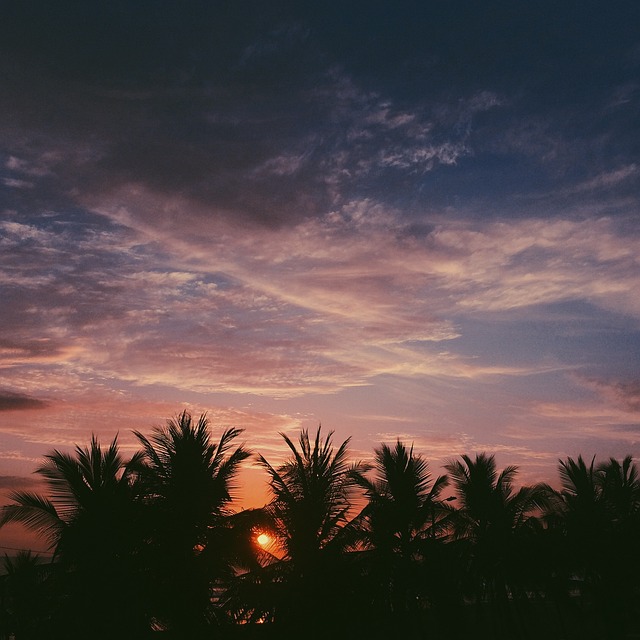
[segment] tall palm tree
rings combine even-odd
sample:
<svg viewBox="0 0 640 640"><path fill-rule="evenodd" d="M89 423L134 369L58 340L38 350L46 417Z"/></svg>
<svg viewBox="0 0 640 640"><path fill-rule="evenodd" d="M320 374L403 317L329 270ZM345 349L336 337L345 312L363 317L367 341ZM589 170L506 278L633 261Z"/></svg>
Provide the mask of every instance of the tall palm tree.
<svg viewBox="0 0 640 640"><path fill-rule="evenodd" d="M334 621L339 615L335 607L339 604L342 591L347 582L339 573L345 570L343 553L354 540L355 529L350 525L349 512L353 505L353 491L357 485L357 478L366 468L362 463L348 464L348 439L334 450L331 431L323 440L320 426L312 441L307 430L301 431L297 446L286 434L281 434L291 453L289 460L275 468L261 455L257 458L268 473L272 499L266 508L271 518L273 528L284 553L288 605L282 599L278 614L281 619L293 625L301 623L320 625L331 616L320 606L320 597L325 604L332 600ZM282 567L274 567L271 571L283 573Z"/></svg>
<svg viewBox="0 0 640 640"><path fill-rule="evenodd" d="M602 526L606 518L604 504L594 457L588 465L580 455L576 461L570 457L559 461L559 474L562 488L561 493L564 503L565 517L568 527L574 530L579 535L588 535L595 524Z"/></svg>
<svg viewBox="0 0 640 640"><path fill-rule="evenodd" d="M489 603L490 623L496 625L496 636L514 637L517 627L509 602L509 596L522 595L519 583L526 568L521 563L527 557L522 542L526 535L537 528L539 523L538 517L549 501L550 489L545 485L524 486L515 491L514 482L518 467L508 466L498 473L494 456L480 453L473 459L467 455L447 464L446 468L458 493L459 505L453 524L453 537L467 541L469 557L468 575L479 615L484 610L483 603Z"/></svg>
<svg viewBox="0 0 640 640"><path fill-rule="evenodd" d="M32 492L18 491L11 493L12 504L3 507L0 526L10 522L20 522L46 539L65 572L64 591L68 597L59 614L67 616L66 632L69 637L86 637L94 616L102 620L100 627L90 634L97 638L130 633L141 635L146 627L143 608L135 606L138 578L136 559L140 541L137 528L139 515L135 498L136 489L132 472L138 457L126 462L119 452L116 436L107 449L102 449L97 438L93 435L89 447L76 446L73 454L56 450L44 457L46 462L35 471L45 479L49 497Z"/></svg>
<svg viewBox="0 0 640 640"><path fill-rule="evenodd" d="M142 446L141 458L136 469L150 517L149 544L149 562L155 582L155 611L159 623L194 638L208 624L213 582L221 573L230 571L230 542L235 539L229 532L234 522L231 506L235 479L242 463L251 453L242 445L232 447L242 430L234 428L225 429L217 442L212 441L207 416L203 413L196 422L186 410L162 427L155 427L150 439L138 432L134 432ZM249 533L244 526L244 534L249 539ZM246 517L239 522L246 524Z"/></svg>
<svg viewBox="0 0 640 640"><path fill-rule="evenodd" d="M572 588L578 587L585 605L591 607L590 601L593 596L593 589L598 580L599 568L604 563L601 555L604 551L603 543L608 517L595 463L595 455L588 464L580 455L576 460L570 457L559 461L559 473L561 485L560 502L555 508L565 535L566 554L568 566L567 571L573 583Z"/></svg>
<svg viewBox="0 0 640 640"><path fill-rule="evenodd" d="M45 456L45 463L35 471L44 478L49 490L49 497L26 491L15 491L10 496L14 503L3 507L0 526L12 522L19 522L47 539L56 555L71 562L79 560L86 554L94 555L97 551L94 541L96 535L103 539L108 548L112 548L122 540L116 529L120 522L114 523L114 516L122 518L130 507L133 487L131 470L138 457L126 462L119 452L116 436L106 451L101 448L98 439L93 436L89 447L76 446L74 455L56 450Z"/></svg>
<svg viewBox="0 0 640 640"><path fill-rule="evenodd" d="M610 636L623 637L629 629L633 621L637 622L640 607L638 603L640 595L640 550L637 543L640 538L640 476L638 469L631 456L627 456L620 462L613 457L598 466L596 480L599 487L608 517L607 527L608 539L602 541L607 556L601 574L605 624Z"/></svg>
<svg viewBox="0 0 640 640"><path fill-rule="evenodd" d="M624 637L627 625L638 611L637 598L639 594L637 576L640 569L640 553L637 548L637 540L640 533L640 484L637 468L629 455L621 463L613 458L599 465L595 465L595 456L588 465L580 455L577 460L570 458L560 461L559 468L562 487L560 494L561 502L557 511L565 534L568 571L573 580L567 588L579 589L581 597L582 618L585 629L596 629L604 637Z"/></svg>
<svg viewBox="0 0 640 640"><path fill-rule="evenodd" d="M365 557L370 578L369 586L373 589L371 608L380 616L391 619L395 628L399 623L416 625L418 621L417 605L427 592L427 573L433 573L433 564L425 574L425 564L430 564L435 555L434 544L446 527L450 510L440 496L448 481L446 476L438 476L432 483L427 461L398 439L394 447L384 444L375 449L374 469L377 476L372 480L360 475L359 484L364 488L368 503L360 514L361 534L366 547Z"/></svg>

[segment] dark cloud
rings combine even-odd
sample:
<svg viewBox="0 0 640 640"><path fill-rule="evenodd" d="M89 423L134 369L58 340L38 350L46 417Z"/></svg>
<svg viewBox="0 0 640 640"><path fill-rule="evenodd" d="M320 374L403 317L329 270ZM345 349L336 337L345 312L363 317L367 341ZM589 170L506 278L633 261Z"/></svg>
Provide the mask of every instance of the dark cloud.
<svg viewBox="0 0 640 640"><path fill-rule="evenodd" d="M615 167L629 165L638 152L636 138L627 134L637 118L637 66L634 3L622 3L604 11L596 4L542 2L516 8L512 3L370 3L366 8L329 2L313 8L287 2L190 3L188 11L178 2L124 1L102 4L65 1L54 4L32 0L5 6L0 22L1 77L0 122L5 158L17 158L0 176L10 192L3 205L19 207L26 202L60 207L75 203L98 205L105 195L128 185L140 185L165 197L181 197L204 215L223 215L273 227L320 215L353 198L376 198L419 218L427 208L473 208L486 214L508 208L515 196L552 192L561 176L582 184Z"/></svg>
<svg viewBox="0 0 640 640"><path fill-rule="evenodd" d="M48 402L26 395L15 393L0 389L0 411L17 411L24 410L43 409L50 405Z"/></svg>

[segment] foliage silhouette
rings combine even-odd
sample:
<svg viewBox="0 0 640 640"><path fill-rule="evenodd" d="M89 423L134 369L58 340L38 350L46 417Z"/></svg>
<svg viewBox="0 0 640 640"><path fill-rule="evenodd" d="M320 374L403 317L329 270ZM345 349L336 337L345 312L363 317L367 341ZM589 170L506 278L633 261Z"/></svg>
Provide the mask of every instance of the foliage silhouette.
<svg viewBox="0 0 640 640"><path fill-rule="evenodd" d="M584 633L596 628L602 638L623 638L638 615L638 573L640 569L640 553L638 549L638 539L640 535L640 484L637 467L629 456L620 462L612 458L596 467L594 457L588 465L580 455L577 460L570 458L559 461L559 471L562 487L555 515L563 528L563 537L568 565L565 570L569 577L573 589L580 592Z"/></svg>
<svg viewBox="0 0 640 640"><path fill-rule="evenodd" d="M84 637L97 618L104 622L92 633L98 638L128 633L140 634L145 627L144 610L139 601L138 529L140 514L135 498L136 489L132 470L139 460L139 455L126 462L119 452L116 437L104 451L95 435L87 448L76 447L73 455L56 450L45 457L45 463L35 471L44 478L49 490L50 499L31 492L12 492L13 503L3 508L0 525L10 522L21 522L47 539L57 558L66 571L57 577L65 583L60 586L66 597L59 603L57 624L64 627L69 638Z"/></svg>
<svg viewBox="0 0 640 640"><path fill-rule="evenodd" d="M116 438L104 449L96 438L68 454L54 450L36 471L46 482L47 495L17 491L0 513L0 524L19 522L47 539L55 559L47 563L25 552L6 559L0 581L0 640L107 638L288 638L304 634L310 637L401 634L417 638L459 638L587 640L631 640L640 622L640 474L631 457L587 462L581 457L559 460L559 492L545 484L516 487L517 467L498 469L493 455L462 456L446 464L447 476L432 477L427 461L400 440L374 448L373 465L349 462L348 439L334 448L331 436L302 430L297 442L282 434L290 456L275 468L260 454L257 460L266 472L272 499L264 508L236 512L231 508L238 471L251 453L236 441L242 430L228 429L214 442L205 414L194 420L186 410L146 436L134 431L142 449L129 460L121 456ZM255 542L259 531L269 531L278 541L271 554ZM451 481L457 500L443 492Z"/></svg>
<svg viewBox="0 0 640 640"><path fill-rule="evenodd" d="M13 637L20 639L33 640L47 636L52 627L51 612L46 609L48 604L46 594L47 582L52 564L43 564L40 557L28 551L21 551L14 558L4 555L4 570L0 576L0 640L8 640Z"/></svg>
<svg viewBox="0 0 640 640"><path fill-rule="evenodd" d="M348 464L348 438L336 450L332 443L332 431L323 440L320 426L312 442L307 431L302 429L297 446L286 434L281 434L291 453L290 458L276 469L261 455L257 458L268 473L272 499L266 508L272 522L272 527L285 555L280 567L273 567L271 571L280 587L274 604L277 618L294 627L300 624L310 624L318 628L328 620L318 602L329 599L333 601L334 615L338 617L348 612L339 612L339 604L344 603L343 590L349 587L349 568L344 561L345 551L354 544L356 531L348 516L353 504L353 491L366 466L360 463ZM283 574L287 580L283 585Z"/></svg>
<svg viewBox="0 0 640 640"><path fill-rule="evenodd" d="M151 605L154 619L158 625L181 633L186 637L197 637L212 623L211 599L213 583L229 576L232 571L232 556L238 556L240 535L230 535L235 526L240 526L246 536L246 519L235 519L230 508L235 479L241 464L251 453L242 445L232 448L234 442L243 430L231 428L224 431L217 442L212 441L207 417L203 413L196 422L188 412L184 411L162 427L154 428L150 439L139 432L134 432L142 446L142 452L135 464L139 489L143 492L147 516L147 561L153 586Z"/></svg>
<svg viewBox="0 0 640 640"><path fill-rule="evenodd" d="M363 475L358 475L358 483L364 490L368 502L358 518L360 538L366 549L364 560L367 565L366 571L369 577L370 608L380 619L380 624L388 624L409 626L417 621L417 611L426 594L423 576L426 560L436 553L434 544L446 530L451 510L439 497L448 483L446 476L439 476L432 483L427 461L398 439L394 447L384 444L375 449L374 471L376 476L372 481Z"/></svg>
<svg viewBox="0 0 640 640"><path fill-rule="evenodd" d="M523 553L530 533L539 527L538 515L549 505L551 490L546 485L524 486L516 491L513 485L518 467L508 466L498 473L494 456L480 453L473 459L465 454L445 466L458 493L459 505L452 520L452 532L454 539L466 541L467 564L467 589L476 606L477 625L493 629L496 638L510 638L523 630L517 607L511 604L526 601L526 567L522 567Z"/></svg>

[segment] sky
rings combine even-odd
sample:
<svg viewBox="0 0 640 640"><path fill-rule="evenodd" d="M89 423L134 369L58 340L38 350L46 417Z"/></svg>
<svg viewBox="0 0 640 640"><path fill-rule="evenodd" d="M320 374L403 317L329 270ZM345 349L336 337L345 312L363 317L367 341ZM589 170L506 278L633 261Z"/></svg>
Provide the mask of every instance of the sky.
<svg viewBox="0 0 640 640"><path fill-rule="evenodd" d="M109 3L23 0L0 7L0 503L12 489L42 489L33 473L46 453L86 445L94 432L105 445L116 436L126 456L138 449L132 430L149 431L185 409L210 416L214 437L229 425L245 429L241 440L276 465L286 456L280 431L296 437L301 428L335 431L335 443L350 437L353 459L371 460L374 446L400 438L429 460L434 476L454 456L485 451L495 454L499 466L518 464L521 482L556 481L559 457L640 455L640 8L639 2L450 0L343 2L113 0ZM266 475L251 462L238 481L238 506L258 506L266 502ZM30 538L12 525L0 531L0 547L24 546Z"/></svg>

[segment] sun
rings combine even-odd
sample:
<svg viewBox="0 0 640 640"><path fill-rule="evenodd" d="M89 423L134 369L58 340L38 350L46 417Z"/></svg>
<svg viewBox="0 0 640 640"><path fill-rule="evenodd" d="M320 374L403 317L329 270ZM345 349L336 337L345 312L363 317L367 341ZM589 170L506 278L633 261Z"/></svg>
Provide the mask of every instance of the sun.
<svg viewBox="0 0 640 640"><path fill-rule="evenodd" d="M272 537L265 533L262 533L258 535L256 539L259 545L263 547L267 547L272 541Z"/></svg>

